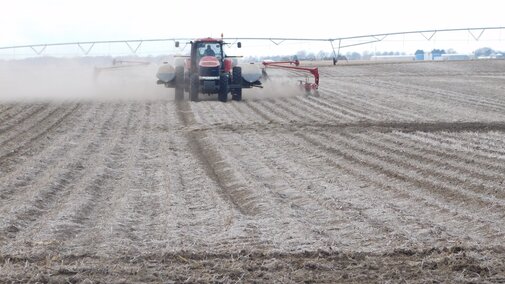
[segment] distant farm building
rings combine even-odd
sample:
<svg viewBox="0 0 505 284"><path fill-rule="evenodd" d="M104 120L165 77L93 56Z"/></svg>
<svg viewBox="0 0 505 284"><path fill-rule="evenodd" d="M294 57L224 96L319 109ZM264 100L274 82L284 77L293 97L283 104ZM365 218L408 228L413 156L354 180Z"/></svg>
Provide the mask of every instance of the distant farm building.
<svg viewBox="0 0 505 284"><path fill-rule="evenodd" d="M442 55L441 56L442 60L469 60L472 58L469 55L465 54L444 54Z"/></svg>
<svg viewBox="0 0 505 284"><path fill-rule="evenodd" d="M379 56L371 56L370 60L375 61L413 61L415 60L415 56L413 55L383 55Z"/></svg>

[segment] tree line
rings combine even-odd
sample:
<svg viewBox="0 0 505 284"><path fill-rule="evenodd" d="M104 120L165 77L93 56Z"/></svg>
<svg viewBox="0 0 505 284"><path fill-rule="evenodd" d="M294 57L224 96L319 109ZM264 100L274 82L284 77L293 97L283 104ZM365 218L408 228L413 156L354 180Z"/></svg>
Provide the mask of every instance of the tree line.
<svg viewBox="0 0 505 284"><path fill-rule="evenodd" d="M300 50L296 54L292 55L259 56L251 56L244 58L248 61L253 61L260 62L264 60L284 61L291 60L296 57L299 60L306 60L310 61L321 60L332 60L335 54L331 51L326 51L322 50L316 53L312 52L308 52L304 50ZM348 51L350 52L343 53L338 56L338 60L368 60L373 56L394 56L409 55L405 52L393 51L381 51L377 52L371 51L358 52L354 51ZM474 51L473 53L475 57L490 57L494 56L498 58L503 58L505 51L498 51L488 47L483 47ZM428 52L432 54L457 54L456 50L451 48L447 49L434 49L426 51L420 49L415 51L413 55L424 54Z"/></svg>

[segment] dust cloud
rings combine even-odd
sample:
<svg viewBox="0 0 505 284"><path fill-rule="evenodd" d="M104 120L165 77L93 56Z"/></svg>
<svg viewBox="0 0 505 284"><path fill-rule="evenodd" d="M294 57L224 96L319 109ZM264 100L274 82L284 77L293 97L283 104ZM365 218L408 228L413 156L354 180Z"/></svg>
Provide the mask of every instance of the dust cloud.
<svg viewBox="0 0 505 284"><path fill-rule="evenodd" d="M0 61L0 102L18 102L94 100L139 100L165 98L171 98L171 90L157 84L155 75L158 67L154 62L141 65L123 66L116 66L112 69L112 59L92 60L86 61L75 59L38 58L25 60L9 61Z"/></svg>
<svg viewBox="0 0 505 284"><path fill-rule="evenodd" d="M157 84L155 75L162 60L150 61L138 58L131 63L113 64L113 58L108 57L100 58L85 58L67 59L47 57L20 60L0 61L0 102L33 102L56 101L98 101L174 99L174 90ZM285 97L302 96L305 92L299 88L298 80L305 80L284 70L268 69L269 79L263 80L263 88L244 89L243 94L245 100L267 99ZM210 96L200 95L201 101L217 99L217 96ZM173 64L173 58L162 58Z"/></svg>

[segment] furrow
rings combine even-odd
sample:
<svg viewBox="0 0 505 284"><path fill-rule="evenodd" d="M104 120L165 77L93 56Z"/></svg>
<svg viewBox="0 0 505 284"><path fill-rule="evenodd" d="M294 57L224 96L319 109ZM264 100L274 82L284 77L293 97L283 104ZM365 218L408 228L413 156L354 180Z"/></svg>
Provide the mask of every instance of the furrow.
<svg viewBox="0 0 505 284"><path fill-rule="evenodd" d="M214 123L212 124L220 125L224 125L222 124L229 125L231 122L231 118L221 112L223 111L220 110L222 103L223 102L210 101L201 102L201 103L207 105L208 109L205 110L205 114L208 115L212 116L213 120L214 118Z"/></svg>
<svg viewBox="0 0 505 284"><path fill-rule="evenodd" d="M370 105L372 109L375 108L386 114L393 116L389 119L397 119L413 121L428 120L440 120L447 119L447 110L445 106L433 105L433 98L426 98L411 94L412 91L399 92L392 89L387 89L375 88L373 79L368 78L373 81L370 82L365 79L360 79L358 82L346 80L339 83L342 89L341 96L349 98L351 100L355 100L366 106Z"/></svg>
<svg viewBox="0 0 505 284"><path fill-rule="evenodd" d="M262 209L258 214L260 221L256 223L262 234L269 239L274 239L273 247L287 248L296 243L303 243L308 240L315 242L314 247L328 245L326 232L323 228L327 225L328 219L332 214L326 208L322 208L306 196L301 189L297 190L296 185L290 184L286 177L275 167L270 166L257 156L251 154L266 148L262 148L258 141L245 141L243 135L227 133L219 136L218 143L226 146L224 155L228 157L229 163L233 169L241 174L250 188L257 192L254 202L262 205ZM284 237L287 232L290 238ZM245 139L250 140L250 134ZM299 251L305 248L300 246Z"/></svg>
<svg viewBox="0 0 505 284"><path fill-rule="evenodd" d="M341 111L352 115L360 120L370 120L368 121L382 120L384 116L384 113L379 113L375 110L376 106L365 108L366 105L371 105L368 102L360 105L355 105L360 102L357 97L349 99L344 96L341 92L334 91L323 87L319 90L331 95L324 96L324 100L329 104L336 106L341 109ZM322 100L322 98L318 98L318 100Z"/></svg>
<svg viewBox="0 0 505 284"><path fill-rule="evenodd" d="M504 150L505 143L504 136L494 139L489 136L488 133L478 133L478 134L465 132L456 134L447 132L444 132L440 135L453 143L466 148L482 151L502 157L505 157L505 148Z"/></svg>
<svg viewBox="0 0 505 284"><path fill-rule="evenodd" d="M245 101L238 102L232 101L231 104L240 114L243 119L244 120L248 123L263 123L267 121L260 115L256 112L255 111L251 111L251 108L246 105Z"/></svg>
<svg viewBox="0 0 505 284"><path fill-rule="evenodd" d="M229 119L229 123L232 124L243 124L247 122L248 122L241 112L233 105L238 102L232 101L227 102L229 103L219 103L218 106L220 113L225 114Z"/></svg>
<svg viewBox="0 0 505 284"><path fill-rule="evenodd" d="M199 122L203 124L204 125L213 125L218 123L218 121L215 117L213 110L210 108L209 104L207 104L203 102L187 102L192 105L191 106L192 111L194 118L195 118L195 122ZM179 109L175 110L178 112L182 112L182 111L186 112L191 112L191 110L186 110ZM185 113L181 115L188 115L188 113ZM196 120L198 118L200 120Z"/></svg>
<svg viewBox="0 0 505 284"><path fill-rule="evenodd" d="M428 87L424 87L423 90L435 94L439 95L443 95L448 98L452 98L462 101L460 102L465 102L473 106L477 106L482 107L486 109L491 109L502 113L505 109L505 102L502 100L503 96L498 96L500 100L488 98L481 95L477 96L474 94L469 94L462 92L457 92L450 90L445 89L443 90L430 86ZM406 86L402 84L402 88ZM407 85L410 87L412 84Z"/></svg>
<svg viewBox="0 0 505 284"><path fill-rule="evenodd" d="M323 133L320 137L339 145L344 146L341 151L351 155L357 157L363 162L381 170L386 174L392 177L407 181L428 191L437 194L441 197L450 200L454 200L458 199L468 205L475 206L479 208L486 204L492 206L504 206L505 200L501 200L490 196L474 192L462 187L456 186L449 182L444 178L436 178L434 179L426 177L427 172L422 170L419 166L413 166L409 165L409 161L403 161L400 159L393 159L391 153L382 153L368 149L342 134L328 136Z"/></svg>
<svg viewBox="0 0 505 284"><path fill-rule="evenodd" d="M297 97L296 99L300 101L301 103L305 104L309 112L317 113L321 120L326 121L336 121L338 122L351 121L352 117L345 115L341 112L335 110L332 105L329 105L325 103L321 103L315 99L311 97Z"/></svg>
<svg viewBox="0 0 505 284"><path fill-rule="evenodd" d="M438 99L450 102L458 102L464 104L462 105L470 106L473 108L478 108L489 111L492 110L502 114L505 109L505 105L503 102L494 100L490 101L484 101L484 98L480 97L477 98L475 95L469 95L462 93L457 93L446 89L442 90L427 86L423 86L422 89L419 87L412 84L407 85L397 82L387 82L378 80L383 86L387 86L387 88L391 88L399 89L411 92L415 90L417 94L429 95L432 99L434 94ZM377 84L373 87L378 87Z"/></svg>
<svg viewBox="0 0 505 284"><path fill-rule="evenodd" d="M268 122L284 122L286 118L284 118L274 111L272 113L271 109L268 109L259 104L259 101L246 101L247 106L255 113L261 117Z"/></svg>
<svg viewBox="0 0 505 284"><path fill-rule="evenodd" d="M470 165L476 165L476 167L481 167L488 171L492 171L500 175L505 171L505 165L497 160L496 158L491 158L485 155L480 155L467 149L455 147L452 145L441 140L434 139L435 137L427 138L424 132L407 133L401 132L396 132L395 136L401 137L405 143L409 143L409 145L414 145L420 147L425 151L430 151L442 157L446 157L449 159L460 160Z"/></svg>
<svg viewBox="0 0 505 284"><path fill-rule="evenodd" d="M379 249L387 249L386 246L401 246L406 245L414 240L422 241L426 244L432 243L433 234L440 238L449 237L441 231L435 231L439 226L429 221L431 218L427 217L429 210L415 210L413 205L417 202L409 196L398 192L392 192L383 187L367 186L360 185L361 178L341 163L337 166L327 161L324 153L314 151L313 147L305 146L303 142L289 134L282 134L277 139L265 141L266 145L279 144L276 140L286 142L280 147L275 147L279 152L274 156L260 155L271 161L273 167L283 172L289 174L294 183L323 207L333 212L332 219L326 226L328 231L335 235L336 242L345 237L340 235L345 227L352 225L357 235L352 238L359 239L359 233L366 233L377 237L371 243ZM255 145L260 143L255 141ZM282 159L278 159L279 155Z"/></svg>
<svg viewBox="0 0 505 284"><path fill-rule="evenodd" d="M264 205L256 202L262 198L251 188L246 185L243 176L231 167L229 157L224 154L221 145L211 133L206 131L195 132L190 130L184 133L182 143L175 142L177 149L186 149L183 155L176 155L175 165L179 165L174 169L178 174L174 177L182 183L182 187L174 183L174 189L181 189L173 194L182 195L183 205L178 205L181 211L194 216L187 220L194 220L189 223L189 227L181 227L181 223L177 221L177 231L183 230L174 241L178 241L183 248L192 247L213 247L226 250L227 246L222 246L222 240L226 240L234 245L261 244L256 227L248 222L244 223L240 220L255 218L263 212ZM190 112L177 112L184 115L178 117L181 123L190 129L194 122ZM180 101L176 108L187 110L190 106ZM179 139L177 135L170 135L170 140ZM246 241L242 244L236 243L237 239Z"/></svg>
<svg viewBox="0 0 505 284"><path fill-rule="evenodd" d="M334 103L328 100L327 96L318 98L312 97L311 96L310 101L314 102L316 105L320 105L325 111L329 111L331 114L335 114L342 117L346 119L345 121L353 121L360 120L364 119L364 118L361 113L357 113L344 107L343 107L338 103Z"/></svg>
<svg viewBox="0 0 505 284"><path fill-rule="evenodd" d="M122 103L116 117L111 122L109 126L102 130L98 135L105 139L96 147L97 152L84 161L81 161L82 171L82 176L67 187L68 193L64 199L60 201L60 205L57 211L46 225L51 229L47 230L42 227L42 232L50 231L50 234L41 234L42 241L54 240L67 242L74 238L79 238L79 234L83 232L87 234L91 228L95 226L95 222L110 213L98 210L103 206L109 208L110 198L113 192L114 185L119 181L119 177L123 174L123 154L128 144L123 144L125 137L129 135L128 123L134 120L135 110L131 107L139 105L136 103Z"/></svg>
<svg viewBox="0 0 505 284"><path fill-rule="evenodd" d="M61 159L59 163L50 168L45 171L43 176L38 179L33 183L26 185L27 188L34 188L37 192L32 192L28 190L21 192L25 195L18 195L10 201L11 207L3 208L4 212L9 211L9 218L3 220L2 231L11 237L17 236L20 241L28 239L21 236L25 234L28 236L34 232L41 231L36 229L47 225L50 220L54 219L54 215L59 213L58 207L53 212L53 207L63 203L62 200L68 200L76 184L85 177L87 172L94 170L95 166L90 164L86 165L88 159L98 156L100 147L106 143L104 138L111 127L113 119L117 119L117 108L114 109L108 117L104 117L103 123L101 128L92 128L91 135L87 137L89 143L79 143L79 147L74 148L74 150L66 153L64 157L70 157L67 159Z"/></svg>
<svg viewBox="0 0 505 284"><path fill-rule="evenodd" d="M502 151L486 148L481 147L473 145L465 141L442 135L436 135L433 133L422 133L421 135L427 138L440 141L444 144L453 148L462 149L470 153L491 159L497 159L505 162L505 155Z"/></svg>
<svg viewBox="0 0 505 284"><path fill-rule="evenodd" d="M14 129L17 130L28 120L33 120L37 115L48 107L47 105L31 105L19 104L19 106L23 107L21 110L10 116L6 119L0 120L3 123L0 127L0 135L4 136L9 131ZM7 143L10 137L6 139L1 141L0 145ZM14 135L19 135L14 130ZM13 108L9 108L13 111L16 110ZM7 112L6 116L9 114Z"/></svg>
<svg viewBox="0 0 505 284"><path fill-rule="evenodd" d="M324 142L312 135L297 133L296 135L314 147L314 153L320 153L321 150L325 153L324 160L331 165L349 175L353 176L357 181L361 180L365 183L361 187L368 187L372 186L395 195L405 196L406 199L415 203L414 209L421 205L428 213L433 209L433 214L430 213L430 220L437 220L440 229L449 233L450 239L457 238L463 235L470 236L475 243L479 243L491 240L495 241L497 236L503 236L498 229L492 229L493 227L489 225L490 215L473 209L468 209L459 202L445 198L441 199L438 193L427 190L432 194L427 194L427 192L420 184L398 176L395 172L386 171L381 167L367 162L361 157L335 147L333 142ZM498 219L503 218L498 215Z"/></svg>
<svg viewBox="0 0 505 284"><path fill-rule="evenodd" d="M65 161L60 158L77 149L81 145L76 141L80 141L85 133L95 126L89 123L92 119L96 119L101 117L101 110L104 109L100 107L93 111L87 104L78 110L72 121L67 121L66 125L66 129L71 129L64 135L57 135L51 143L53 147L46 147L21 163L11 172L0 177L0 199L5 199L12 200L16 195L24 192L23 188L29 189L30 185L39 180L45 180L47 172L55 168L62 168Z"/></svg>
<svg viewBox="0 0 505 284"><path fill-rule="evenodd" d="M38 123L51 116L54 112L58 110L58 107L54 107L51 109L52 105L46 104L44 105L29 105L24 109L20 113L10 120L2 124L6 125L0 129L0 135L4 136L0 142L0 146L7 144L19 136L30 132ZM15 130L11 133L9 133L9 130Z"/></svg>
<svg viewBox="0 0 505 284"><path fill-rule="evenodd" d="M289 122L299 121L303 121L303 119L301 115L296 113L291 110L286 108L283 104L283 101L279 102L276 100L259 100L255 102L258 103L262 109L264 109L272 113L274 113L278 116L282 118L282 122L288 123Z"/></svg>
<svg viewBox="0 0 505 284"><path fill-rule="evenodd" d="M150 107L150 103L128 103L127 113L122 113L122 120L114 124L114 133L110 137L113 147L108 149L104 156L105 160L98 162L106 167L111 174L102 183L99 189L91 189L83 194L90 193L95 196L92 200L97 204L86 202L81 207L93 207L94 209L87 214L91 215L86 219L81 221L74 217L73 223L82 224L86 229L76 231L77 236L67 241L67 246L76 248L76 253L84 253L79 250L88 251L99 256L125 253L125 247L131 252L137 249L141 240L139 236L137 225L142 225L145 220L140 220L140 215L144 210L149 211L148 207L140 209L139 205L142 201L147 183L140 187L137 182L145 174L138 164L144 155L140 154L145 148L141 141L150 138L146 135L148 114ZM86 220L98 220L92 224ZM72 216L78 216L79 212L75 212ZM148 206L154 206L154 202Z"/></svg>
<svg viewBox="0 0 505 284"><path fill-rule="evenodd" d="M20 138L17 135L16 140L22 140L14 144L14 140L10 142L14 146L9 148L4 154L0 155L0 163L4 168L8 168L8 171L11 171L10 166L13 161L9 162L9 159L21 156L30 151L40 150L40 148L35 148L35 143L39 142L36 146L43 147L47 146L47 140L40 142L39 140L46 137L62 123L62 122L81 106L78 104L74 104L74 106L68 105L64 107L61 107L51 112L51 115L47 116L36 124L29 128L34 131L29 133L31 136Z"/></svg>
<svg viewBox="0 0 505 284"><path fill-rule="evenodd" d="M399 137L398 133L377 133L375 134L381 137L373 142L382 143L386 147L391 147L391 149L396 149L401 152L405 151L420 160L424 160L425 158L436 163L440 167L444 168L449 168L455 171L463 171L465 175L470 175L483 181L493 181L502 178L501 171L497 171L489 170L485 164L479 163L474 160L460 158L468 156L463 152L454 155L431 147L423 147L421 143L411 142L411 139ZM483 167L487 169L483 172Z"/></svg>
<svg viewBox="0 0 505 284"><path fill-rule="evenodd" d="M233 170L227 162L227 157L222 155L217 144L211 136L204 132L188 132L187 137L190 150L194 157L200 161L205 170L207 175L219 186L222 197L227 200L237 208L242 214L249 215L255 215L262 210L254 201L257 195L244 184L243 178L235 174ZM180 102L177 107L180 112L180 120L184 126L189 127L194 124L194 118L191 114L190 105L184 102Z"/></svg>
<svg viewBox="0 0 505 284"><path fill-rule="evenodd" d="M443 180L448 182L452 185L470 190L476 193L493 198L499 198L503 199L505 192L501 192L501 184L505 181L502 177L496 180L492 180L487 177L483 178L475 177L475 173L461 168L452 166L445 162L441 162L438 158L431 159L426 155L413 153L407 148L398 148L397 145L384 143L375 137L370 135L341 133L340 135L347 139L347 143L351 143L356 146L367 150L367 153L378 153L373 155L379 159L387 161L421 173L427 177L431 177L435 180Z"/></svg>
<svg viewBox="0 0 505 284"><path fill-rule="evenodd" d="M319 120L316 117L305 111L301 111L304 109L297 105L293 104L292 101L295 98L286 98L288 99L278 100L272 101L267 103L270 108L272 109L276 109L279 111L281 111L287 115L287 117L295 117L296 122L297 121L315 121Z"/></svg>
<svg viewBox="0 0 505 284"><path fill-rule="evenodd" d="M414 113L409 111L405 111L400 108L395 108L382 105L381 100L376 97L370 99L368 94L366 94L368 99L361 98L365 95L359 93L349 94L345 91L336 91L326 88L322 88L323 91L336 95L337 96L327 96L329 101L341 104L344 107L352 109L368 119L373 120L418 120L420 117Z"/></svg>
<svg viewBox="0 0 505 284"><path fill-rule="evenodd" d="M293 97L295 98L290 98L286 100L282 101L282 104L286 104L286 107L302 115L303 121L323 121L325 122L330 120L330 117L323 113L319 112L313 108L306 102L301 100L301 97Z"/></svg>
<svg viewBox="0 0 505 284"><path fill-rule="evenodd" d="M8 114L10 110L14 108L17 105L13 104L0 104L0 122L3 122L4 118L3 117L7 114Z"/></svg>

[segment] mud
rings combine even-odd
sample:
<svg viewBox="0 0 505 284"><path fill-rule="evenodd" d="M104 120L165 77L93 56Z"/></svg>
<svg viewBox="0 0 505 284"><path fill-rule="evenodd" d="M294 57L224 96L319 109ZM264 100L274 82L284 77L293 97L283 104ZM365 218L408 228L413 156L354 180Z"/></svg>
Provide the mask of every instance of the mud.
<svg viewBox="0 0 505 284"><path fill-rule="evenodd" d="M131 96L107 99L72 98L71 92L64 100L28 102L11 101L0 104L0 282L120 283L125 282L397 282L505 282L504 248L505 166L505 132L504 61L471 61L322 67L320 98L289 94L271 97L266 90L249 95L244 90L244 101L223 103L210 99L199 102L174 102L172 90L131 89ZM297 79L301 74L282 71L280 77Z"/></svg>

